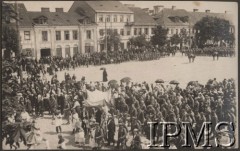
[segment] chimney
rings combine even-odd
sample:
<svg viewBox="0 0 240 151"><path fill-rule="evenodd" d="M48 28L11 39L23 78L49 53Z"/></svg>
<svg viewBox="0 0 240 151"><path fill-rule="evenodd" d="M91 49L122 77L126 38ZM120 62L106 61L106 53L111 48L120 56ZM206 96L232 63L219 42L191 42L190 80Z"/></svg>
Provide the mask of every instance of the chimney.
<svg viewBox="0 0 240 151"><path fill-rule="evenodd" d="M144 8L142 9L145 13L149 13L149 8Z"/></svg>
<svg viewBox="0 0 240 151"><path fill-rule="evenodd" d="M50 9L45 7L42 7L41 10L41 12L50 12Z"/></svg>
<svg viewBox="0 0 240 151"><path fill-rule="evenodd" d="M124 6L129 7L135 7L135 5L133 4L124 4Z"/></svg>
<svg viewBox="0 0 240 151"><path fill-rule="evenodd" d="M193 9L193 12L198 12L198 9Z"/></svg>
<svg viewBox="0 0 240 151"><path fill-rule="evenodd" d="M162 5L155 5L157 6L153 6L154 10L154 14L157 14L163 10L164 6Z"/></svg>
<svg viewBox="0 0 240 151"><path fill-rule="evenodd" d="M58 12L64 12L63 9L64 8L55 8L55 11Z"/></svg>
<svg viewBox="0 0 240 151"><path fill-rule="evenodd" d="M210 13L210 10L205 10L206 13Z"/></svg>
<svg viewBox="0 0 240 151"><path fill-rule="evenodd" d="M175 10L176 8L176 6L172 6L172 10Z"/></svg>

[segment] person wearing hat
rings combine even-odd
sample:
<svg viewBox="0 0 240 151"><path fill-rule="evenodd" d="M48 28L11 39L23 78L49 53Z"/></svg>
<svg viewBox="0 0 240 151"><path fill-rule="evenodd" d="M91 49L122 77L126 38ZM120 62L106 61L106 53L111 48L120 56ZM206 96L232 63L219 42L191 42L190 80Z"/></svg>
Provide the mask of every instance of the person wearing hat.
<svg viewBox="0 0 240 151"><path fill-rule="evenodd" d="M142 149L141 142L141 138L138 133L138 129L134 129L133 138L132 142L131 143L131 147L129 148L133 149L137 149L135 150Z"/></svg>
<svg viewBox="0 0 240 151"><path fill-rule="evenodd" d="M103 82L107 82L108 81L107 77L108 75L106 69L104 67L103 74Z"/></svg>
<svg viewBox="0 0 240 151"><path fill-rule="evenodd" d="M58 137L59 141L58 139L58 143L57 148L60 149L68 149L66 148L66 144L65 140L61 134L59 134Z"/></svg>
<svg viewBox="0 0 240 151"><path fill-rule="evenodd" d="M118 150L121 144L122 149L126 149L126 141L127 133L127 129L125 128L123 123L119 123L118 137L117 146Z"/></svg>
<svg viewBox="0 0 240 151"><path fill-rule="evenodd" d="M108 141L107 139L108 142L109 147L111 143L112 142L114 146L115 142L114 137L116 128L115 127L115 123L114 119L110 114L109 120L108 118L107 124L108 134L107 132L108 136Z"/></svg>
<svg viewBox="0 0 240 151"><path fill-rule="evenodd" d="M102 144L103 146L104 139L103 141L104 135L102 128L100 127L98 122L96 122L95 125L96 127L94 139L95 139L96 146L97 148L101 148Z"/></svg>

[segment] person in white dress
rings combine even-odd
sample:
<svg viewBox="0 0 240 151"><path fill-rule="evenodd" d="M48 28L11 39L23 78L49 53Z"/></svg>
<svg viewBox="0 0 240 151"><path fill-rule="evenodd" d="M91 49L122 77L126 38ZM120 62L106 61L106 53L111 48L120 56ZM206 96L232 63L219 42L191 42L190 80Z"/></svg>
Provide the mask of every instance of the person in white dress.
<svg viewBox="0 0 240 151"><path fill-rule="evenodd" d="M73 129L72 134L76 133L75 132L76 124L79 120L79 116L75 109L73 109L72 112L72 127Z"/></svg>
<svg viewBox="0 0 240 151"><path fill-rule="evenodd" d="M63 132L62 131L61 124L62 126L63 120L62 122L62 117L63 117L60 112L56 114L55 119L56 132L59 133Z"/></svg>
<svg viewBox="0 0 240 151"><path fill-rule="evenodd" d="M84 132L81 126L81 124L80 124L76 127L75 134L75 144L79 146L77 147L83 147L85 145L85 141Z"/></svg>

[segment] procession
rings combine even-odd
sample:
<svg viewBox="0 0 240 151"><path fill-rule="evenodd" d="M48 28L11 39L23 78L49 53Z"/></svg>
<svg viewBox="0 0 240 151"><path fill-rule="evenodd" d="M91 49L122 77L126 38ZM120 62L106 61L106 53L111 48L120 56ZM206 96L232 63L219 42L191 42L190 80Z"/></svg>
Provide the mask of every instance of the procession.
<svg viewBox="0 0 240 151"><path fill-rule="evenodd" d="M114 1L77 1L13 2L2 2L2 34L2 59L1 132L2 150L131 150L154 149L179 149L187 147L191 149L209 149L213 147L224 149L238 148L238 123L238 53L236 21L236 10L231 9L236 5L228 1L224 6L224 10L217 8L212 10L208 9L223 5L218 2L200 2L207 5L200 5L190 2L181 3L190 7L185 7L173 1L146 2Z"/></svg>
<svg viewBox="0 0 240 151"><path fill-rule="evenodd" d="M18 111L14 111L3 113L5 117L6 126L3 130L6 139L10 146L21 147L22 145L18 146L20 142L24 142L28 149L33 149L36 144L42 143L45 148L50 149L49 140L41 133L41 127L36 127L36 121L46 118L50 121L50 124L57 128L51 130L59 142L55 146L64 149L68 148L65 144L67 140L62 135L66 126L73 130L67 134L74 138L74 146L85 149L124 149L131 148L142 149L146 148L149 143L150 135L149 121L174 121L179 122L182 120L196 123L194 129L199 130L202 122L210 120L216 123L219 121L236 121L236 91L235 80L231 79L225 79L218 81L213 78L208 81L204 84L198 83L198 81L189 81L185 88L180 88L178 81L174 80L166 82L162 79L156 79L154 83L140 82L135 82L129 77L124 77L120 80L110 80L108 75L109 73L107 68L97 66L99 71L102 72L102 80L98 81L88 81L88 77L68 74L65 68L64 79L59 79L57 75L58 71L53 75L43 71L39 74L32 71L30 75L26 73L20 86L18 82L17 73L13 73L5 78L12 84L12 91L8 92L8 87L3 96L16 95L16 100L21 106ZM26 127L22 127L18 135L7 131L8 125L27 122ZM170 140L171 144L178 148L182 145L183 140ZM157 142L161 142L162 131L159 129L156 134ZM178 56L182 59L187 60L186 56L182 57L178 52ZM48 80L43 77L49 77Z"/></svg>

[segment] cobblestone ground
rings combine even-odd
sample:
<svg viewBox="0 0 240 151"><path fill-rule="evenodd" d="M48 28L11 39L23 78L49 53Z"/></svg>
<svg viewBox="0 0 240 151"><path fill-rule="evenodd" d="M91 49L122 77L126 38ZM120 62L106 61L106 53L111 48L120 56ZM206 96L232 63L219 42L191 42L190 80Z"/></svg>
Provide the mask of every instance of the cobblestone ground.
<svg viewBox="0 0 240 151"><path fill-rule="evenodd" d="M237 58L220 57L218 61L213 61L212 57L196 57L195 62L190 64L187 57L179 54L175 54L177 55L174 57L161 58L160 60L140 62L131 62L114 65L93 66L85 67L78 68L74 70L72 69L68 71L63 71L57 73L59 80L63 80L65 72L69 73L71 75L75 74L78 80L80 80L82 76L86 76L86 81L102 81L102 70L100 70L100 67L106 67L108 74L108 78L109 80L113 79L118 80L126 76L130 77L134 80L132 81L141 82L145 81L153 84L156 79L161 78L167 82L171 80L176 80L180 82L180 87L185 87L188 82L192 80L196 80L200 83L205 84L208 80L213 78L217 78L217 80L222 80L225 78L233 78L237 81ZM38 118L36 121L40 126L44 137L49 140L51 149L56 149L58 139L55 130L55 125L52 125L52 121L50 116L46 115L45 114L44 118ZM70 125L62 125L63 137L65 138L66 142L67 149L82 149L75 145L74 140L74 135L71 135L72 129L71 123ZM146 145L150 142L143 137L142 136L143 148L147 148ZM45 149L45 144L41 144L36 146L35 145L35 149ZM127 144L129 146L132 139L132 136L130 134ZM9 146L5 146L5 141L3 141L3 149L9 149ZM21 144L21 149L26 149L26 147ZM238 129L236 126L236 134L238 134ZM114 149L104 147L101 149ZM47 78L49 80L52 78L48 75ZM117 140L117 135L115 135L115 139ZM87 144L85 149L88 149Z"/></svg>

